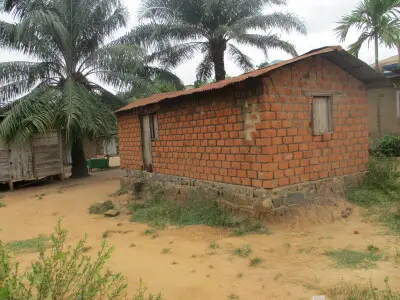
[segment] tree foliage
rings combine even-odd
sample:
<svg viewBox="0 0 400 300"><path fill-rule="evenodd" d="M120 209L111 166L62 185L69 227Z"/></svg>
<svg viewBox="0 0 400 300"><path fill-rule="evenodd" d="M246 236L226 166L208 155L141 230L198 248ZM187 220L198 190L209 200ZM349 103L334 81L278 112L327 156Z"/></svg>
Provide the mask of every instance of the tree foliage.
<svg viewBox="0 0 400 300"><path fill-rule="evenodd" d="M379 69L378 65L379 59L378 47L380 43L391 47L396 46L400 46L400 0L361 0L358 6L349 14L344 16L335 29L337 35L342 42L346 40L350 28L354 28L361 32L361 33L357 40L349 46L349 52L358 57L358 55L362 45L366 42L373 42L375 46L375 66L377 70Z"/></svg>
<svg viewBox="0 0 400 300"><path fill-rule="evenodd" d="M85 136L92 139L107 138L116 133L116 120L112 110L126 103L98 83L114 86L118 89L148 91L152 89L152 79L158 77L181 84L179 79L167 70L149 66L145 50L135 44L125 45L106 42L120 28L126 26L128 13L119 0L5 0L2 9L15 17L16 23L0 22L0 47L14 49L33 57L35 61L17 61L0 63L0 101L7 111L5 119L0 125L0 138L13 142L23 142L37 134L43 134L50 129L57 129L63 132L72 148L73 175L86 175L81 141ZM81 174L77 174L78 167Z"/></svg>
<svg viewBox="0 0 400 300"><path fill-rule="evenodd" d="M294 45L287 41L282 40L279 35L272 32L273 28L287 33L295 31L305 34L306 30L305 26L296 15L286 12L279 12L264 14L263 9L268 6L275 5L282 6L286 4L286 0L155 0L143 0L141 11L142 24L132 30L129 34L122 38L120 42L128 44L134 44L139 42L146 46L156 49L151 57L152 61L160 62L162 66L174 67L192 58L198 53L203 54L203 59L196 70L197 79L204 82L211 78L214 72L217 81L225 78L224 60L226 52L240 68L246 71L252 70L254 67L250 57L240 50L236 45L252 46L262 50L267 56L269 48L282 50L292 55L297 55ZM260 33L251 33L255 30Z"/></svg>

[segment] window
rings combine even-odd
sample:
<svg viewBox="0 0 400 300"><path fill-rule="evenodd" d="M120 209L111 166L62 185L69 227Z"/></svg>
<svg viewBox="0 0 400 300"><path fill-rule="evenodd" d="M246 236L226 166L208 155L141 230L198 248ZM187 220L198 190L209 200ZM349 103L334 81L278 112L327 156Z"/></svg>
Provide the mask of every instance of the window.
<svg viewBox="0 0 400 300"><path fill-rule="evenodd" d="M314 96L312 105L313 115L312 125L313 127L313 135L321 135L325 133L333 132L333 117L332 100L332 96Z"/></svg>
<svg viewBox="0 0 400 300"><path fill-rule="evenodd" d="M150 116L149 114L150 131L150 136L152 140L158 139L158 122L157 115L155 114L151 114Z"/></svg>

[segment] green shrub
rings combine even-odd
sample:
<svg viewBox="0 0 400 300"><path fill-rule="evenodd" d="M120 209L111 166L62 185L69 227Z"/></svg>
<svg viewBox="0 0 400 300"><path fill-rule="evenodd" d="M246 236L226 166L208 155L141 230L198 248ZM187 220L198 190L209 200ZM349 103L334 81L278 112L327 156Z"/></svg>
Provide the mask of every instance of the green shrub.
<svg viewBox="0 0 400 300"><path fill-rule="evenodd" d="M252 246L249 244L245 244L247 245L241 245L240 247L233 250L233 254L237 256L244 257L248 257L252 252Z"/></svg>
<svg viewBox="0 0 400 300"><path fill-rule="evenodd" d="M373 154L377 156L396 157L400 157L400 136L392 135L385 135L385 136L379 139L377 143L377 145L374 151L373 150Z"/></svg>
<svg viewBox="0 0 400 300"><path fill-rule="evenodd" d="M126 297L126 289L127 285L124 277L120 274L105 270L105 265L114 249L103 242L94 261L86 253L86 238L79 241L74 247L65 245L67 237L67 231L62 229L59 221L54 233L50 239L51 246L46 250L43 243L39 246L40 254L37 260L33 262L27 272L20 272L18 264L11 261L5 246L0 241L0 299L9 300L34 299L51 299L55 300L70 299L122 299ZM139 300L145 299L144 294L146 290L141 282L137 295L134 299ZM161 299L161 296L155 297L150 295L148 299Z"/></svg>
<svg viewBox="0 0 400 300"><path fill-rule="evenodd" d="M219 207L215 200L208 199L199 195L189 197L187 203L181 204L176 201L167 199L159 192L154 192L152 199L142 204L133 204L129 206L132 213L131 222L147 223L156 227L164 227L167 225L205 225L217 227L223 227L232 229L235 235L241 235L249 233L260 233L263 229L259 222L250 218L243 217L237 218L233 216L227 211Z"/></svg>

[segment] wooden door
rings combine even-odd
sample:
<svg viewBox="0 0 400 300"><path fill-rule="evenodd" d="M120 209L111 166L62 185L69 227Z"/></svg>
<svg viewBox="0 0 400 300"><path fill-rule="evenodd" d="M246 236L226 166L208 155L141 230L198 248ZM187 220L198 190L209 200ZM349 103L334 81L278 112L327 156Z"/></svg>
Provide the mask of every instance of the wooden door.
<svg viewBox="0 0 400 300"><path fill-rule="evenodd" d="M32 153L31 144L32 143L28 142L23 144L10 144L10 166L11 180L15 182L16 181L29 180L34 178L33 174L32 161Z"/></svg>
<svg viewBox="0 0 400 300"><path fill-rule="evenodd" d="M52 131L42 136L37 136L33 139L32 143L33 161L33 169L34 177L38 178L55 175L59 175L63 173L62 166L63 168L62 160L61 145L61 141L60 136L57 131Z"/></svg>
<svg viewBox="0 0 400 300"><path fill-rule="evenodd" d="M152 163L153 165L152 158L151 136L150 116L148 115L143 115L142 118L142 150L144 169L145 170L149 172L152 172Z"/></svg>

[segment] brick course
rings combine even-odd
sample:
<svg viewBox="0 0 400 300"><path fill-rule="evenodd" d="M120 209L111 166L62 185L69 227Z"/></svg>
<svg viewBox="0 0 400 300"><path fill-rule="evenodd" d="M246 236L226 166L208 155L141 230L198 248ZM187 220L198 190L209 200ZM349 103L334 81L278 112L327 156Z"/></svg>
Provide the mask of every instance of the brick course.
<svg viewBox="0 0 400 300"><path fill-rule="evenodd" d="M364 172L368 156L367 99L364 85L359 81L329 61L321 57L313 57L276 70L264 77L255 79L216 91L204 93L198 96L188 96L161 103L157 112L159 132L159 139L152 142L153 170L156 173L270 189L310 181ZM140 170L142 165L139 113L138 109L118 114L121 168L131 170ZM316 93L333 94L333 133L316 136L312 136L312 96Z"/></svg>

